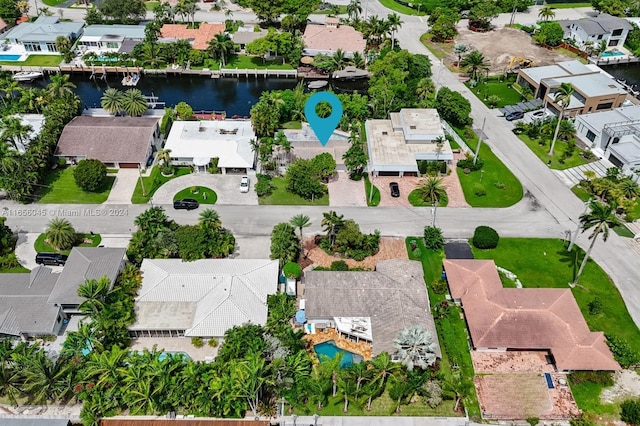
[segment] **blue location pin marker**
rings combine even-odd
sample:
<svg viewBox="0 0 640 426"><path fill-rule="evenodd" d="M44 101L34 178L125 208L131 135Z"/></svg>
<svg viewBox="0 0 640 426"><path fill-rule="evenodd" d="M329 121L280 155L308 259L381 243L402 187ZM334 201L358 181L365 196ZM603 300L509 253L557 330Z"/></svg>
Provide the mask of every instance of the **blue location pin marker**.
<svg viewBox="0 0 640 426"><path fill-rule="evenodd" d="M337 96L329 92L318 92L311 96L307 101L304 109L307 120L322 145L325 146L339 123L343 113L343 108L341 102ZM325 118L318 117L315 109L318 104L323 101L329 103L332 109L331 115Z"/></svg>

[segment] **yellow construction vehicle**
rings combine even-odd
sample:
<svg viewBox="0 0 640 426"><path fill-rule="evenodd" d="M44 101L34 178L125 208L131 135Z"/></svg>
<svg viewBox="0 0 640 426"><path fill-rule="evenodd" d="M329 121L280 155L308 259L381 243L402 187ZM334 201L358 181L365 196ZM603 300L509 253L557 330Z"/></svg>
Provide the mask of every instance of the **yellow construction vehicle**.
<svg viewBox="0 0 640 426"><path fill-rule="evenodd" d="M531 59L518 56L515 56L510 60L507 72L513 72L517 70L517 69L533 67L535 66L535 62Z"/></svg>

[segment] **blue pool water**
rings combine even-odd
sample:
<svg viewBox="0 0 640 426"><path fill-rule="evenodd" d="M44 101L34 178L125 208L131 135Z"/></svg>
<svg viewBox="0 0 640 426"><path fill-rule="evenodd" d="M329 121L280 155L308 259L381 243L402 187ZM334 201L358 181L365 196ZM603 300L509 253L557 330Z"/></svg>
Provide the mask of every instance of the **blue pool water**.
<svg viewBox="0 0 640 426"><path fill-rule="evenodd" d="M342 349L336 346L335 341L331 340L315 345L314 349L321 363L323 360L323 355L330 359L334 359L337 355L337 354L342 353L343 355L341 362L340 367L343 368L347 367L355 363L359 363L363 361L363 357L357 354Z"/></svg>
<svg viewBox="0 0 640 426"><path fill-rule="evenodd" d="M13 54L0 54L0 61L16 61L20 59L21 55Z"/></svg>
<svg viewBox="0 0 640 426"><path fill-rule="evenodd" d="M622 56L625 54L619 51L607 51L602 54L603 57L621 56Z"/></svg>

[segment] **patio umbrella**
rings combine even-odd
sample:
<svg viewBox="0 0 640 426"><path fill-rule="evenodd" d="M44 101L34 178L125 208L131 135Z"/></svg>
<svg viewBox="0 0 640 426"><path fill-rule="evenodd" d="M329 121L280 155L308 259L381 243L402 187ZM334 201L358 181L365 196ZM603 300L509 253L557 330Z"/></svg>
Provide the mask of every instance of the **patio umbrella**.
<svg viewBox="0 0 640 426"><path fill-rule="evenodd" d="M306 56L301 58L300 62L304 64L311 64L313 62L313 58L308 56Z"/></svg>

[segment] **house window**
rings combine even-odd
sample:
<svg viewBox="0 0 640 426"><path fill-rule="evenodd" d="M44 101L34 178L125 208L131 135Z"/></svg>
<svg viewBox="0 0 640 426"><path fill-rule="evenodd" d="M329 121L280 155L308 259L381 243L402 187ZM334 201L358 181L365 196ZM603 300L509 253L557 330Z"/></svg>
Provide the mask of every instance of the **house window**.
<svg viewBox="0 0 640 426"><path fill-rule="evenodd" d="M57 52L57 49L55 43L51 43L47 42L46 44L48 52Z"/></svg>
<svg viewBox="0 0 640 426"><path fill-rule="evenodd" d="M384 136L388 135L388 132L387 131L383 131L382 134L382 135L386 135Z"/></svg>
<svg viewBox="0 0 640 426"><path fill-rule="evenodd" d="M107 48L117 48L119 47L117 42L107 42L106 45Z"/></svg>
<svg viewBox="0 0 640 426"><path fill-rule="evenodd" d="M416 126L412 125L410 127L411 130L415 130L416 128Z"/></svg>
<svg viewBox="0 0 640 426"><path fill-rule="evenodd" d="M618 45L620 40L618 39L612 39L614 40L610 40L608 46L616 46Z"/></svg>
<svg viewBox="0 0 640 426"><path fill-rule="evenodd" d="M41 47L39 43L26 42L24 45L25 51L32 52L37 52L41 51Z"/></svg>
<svg viewBox="0 0 640 426"><path fill-rule="evenodd" d="M590 130L589 130L586 135L587 139L589 139L592 143L595 139L596 135Z"/></svg>
<svg viewBox="0 0 640 426"><path fill-rule="evenodd" d="M621 36L623 31L623 29L617 29L612 32L612 36Z"/></svg>
<svg viewBox="0 0 640 426"><path fill-rule="evenodd" d="M597 39L600 40L604 39L603 38L603 35L598 35Z"/></svg>
<svg viewBox="0 0 640 426"><path fill-rule="evenodd" d="M596 110L607 110L612 108L613 104L612 102L606 102L608 103L599 104L597 105Z"/></svg>

